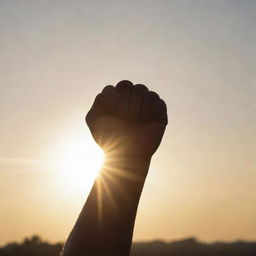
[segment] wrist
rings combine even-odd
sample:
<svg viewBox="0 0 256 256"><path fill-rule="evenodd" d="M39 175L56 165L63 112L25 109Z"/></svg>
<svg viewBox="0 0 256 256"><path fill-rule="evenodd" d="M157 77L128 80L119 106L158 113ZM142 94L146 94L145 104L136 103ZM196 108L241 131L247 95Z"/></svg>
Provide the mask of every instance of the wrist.
<svg viewBox="0 0 256 256"><path fill-rule="evenodd" d="M128 179L141 180L145 180L150 165L151 157L141 155L123 154L115 154L105 153L104 158L103 166L102 167L103 171L107 171L110 170L114 171L117 175L123 176L127 176Z"/></svg>

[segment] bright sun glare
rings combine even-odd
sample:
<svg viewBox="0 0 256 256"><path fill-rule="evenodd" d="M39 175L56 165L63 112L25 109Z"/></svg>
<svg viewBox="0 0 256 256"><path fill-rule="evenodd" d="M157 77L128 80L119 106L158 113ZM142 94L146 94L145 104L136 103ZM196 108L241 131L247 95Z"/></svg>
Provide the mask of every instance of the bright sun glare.
<svg viewBox="0 0 256 256"><path fill-rule="evenodd" d="M103 151L99 147L88 134L83 134L74 138L65 138L57 147L56 151L54 155L56 165L58 180L65 188L65 190L69 190L71 192L75 192L81 189L85 191L89 189L98 173L101 165L103 161Z"/></svg>

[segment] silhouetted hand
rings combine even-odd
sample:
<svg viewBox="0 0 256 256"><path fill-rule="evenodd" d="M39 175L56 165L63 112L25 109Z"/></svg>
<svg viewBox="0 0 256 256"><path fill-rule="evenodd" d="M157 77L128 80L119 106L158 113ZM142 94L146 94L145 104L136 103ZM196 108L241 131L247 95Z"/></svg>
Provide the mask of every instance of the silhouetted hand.
<svg viewBox="0 0 256 256"><path fill-rule="evenodd" d="M130 156L150 158L158 148L165 130L167 123L167 110L166 105L162 99L155 92L149 91L147 87L141 84L134 85L129 81L123 80L115 86L107 85L100 94L98 94L91 108L86 117L86 121L93 136L93 137L106 154L110 154L116 156Z"/></svg>
<svg viewBox="0 0 256 256"><path fill-rule="evenodd" d="M96 179L86 202L68 239L64 250L63 255L68 256L82 256L86 255L95 256L109 255L114 256L127 256L131 255L131 248L134 225L138 204L150 164L151 157L157 149L160 143L167 124L167 110L164 101L160 99L157 94L148 90L144 85L138 84L134 85L129 81L121 81L115 86L106 86L103 90L96 98L91 108L86 117L86 121L95 140L102 148L107 156L106 160L101 169L100 174Z"/></svg>

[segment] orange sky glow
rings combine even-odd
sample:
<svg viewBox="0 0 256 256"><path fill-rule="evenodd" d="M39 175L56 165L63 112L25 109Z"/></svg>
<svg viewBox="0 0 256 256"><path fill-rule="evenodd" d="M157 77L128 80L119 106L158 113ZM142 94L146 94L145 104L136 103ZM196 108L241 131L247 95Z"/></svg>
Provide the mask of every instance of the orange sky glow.
<svg viewBox="0 0 256 256"><path fill-rule="evenodd" d="M185 1L55 1L51 0L37 1L0 1L0 8L0 171L0 244L37 234L50 241L65 241L84 202L103 159L103 154L93 140L83 120L94 99L104 86L125 79L144 84L161 95L167 104L170 121L161 145L154 157L140 202L134 234L135 241L159 239L170 240L194 236L203 241L256 239L256 172L255 168L256 150L256 83L255 76L256 56L255 47L256 41L255 24L256 1L213 1L207 0Z"/></svg>

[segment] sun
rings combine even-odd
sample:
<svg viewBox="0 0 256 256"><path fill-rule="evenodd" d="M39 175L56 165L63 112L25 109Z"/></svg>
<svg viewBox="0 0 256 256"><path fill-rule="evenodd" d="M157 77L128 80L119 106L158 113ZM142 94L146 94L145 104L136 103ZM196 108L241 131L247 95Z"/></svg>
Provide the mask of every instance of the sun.
<svg viewBox="0 0 256 256"><path fill-rule="evenodd" d="M98 173L103 161L104 156L103 152L97 144L93 140L89 134L83 133L83 134L64 137L58 145L55 150L54 156L55 168L56 170L58 183L60 183L67 193L77 193L83 191L88 191L92 185Z"/></svg>

